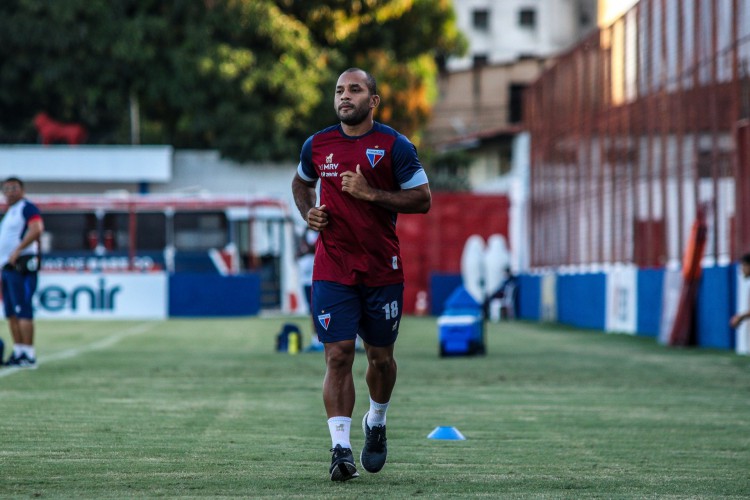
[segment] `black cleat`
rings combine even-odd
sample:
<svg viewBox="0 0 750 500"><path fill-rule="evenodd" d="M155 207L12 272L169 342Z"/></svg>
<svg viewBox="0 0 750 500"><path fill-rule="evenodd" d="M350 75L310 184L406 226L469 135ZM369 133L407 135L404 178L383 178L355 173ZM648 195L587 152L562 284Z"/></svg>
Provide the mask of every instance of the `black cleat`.
<svg viewBox="0 0 750 500"><path fill-rule="evenodd" d="M19 361L20 358L13 353L12 352L8 359L4 364L3 362L3 366L12 367L18 367Z"/></svg>
<svg viewBox="0 0 750 500"><path fill-rule="evenodd" d="M369 413L368 411L363 418L362 425L365 436L365 443L362 450L360 458L360 462L362 466L367 472L376 473L382 469L386 461L387 456L386 433L386 425L370 427L367 424L367 417Z"/></svg>
<svg viewBox="0 0 750 500"><path fill-rule="evenodd" d="M22 354L21 356L17 358L15 366L19 368L23 368L36 369L37 367L36 359L32 357L28 357L26 354Z"/></svg>
<svg viewBox="0 0 750 500"><path fill-rule="evenodd" d="M354 463L352 451L350 448L344 448L340 445L336 445L335 448L331 449L332 455L332 461L330 469L330 477L332 481L345 481L359 476Z"/></svg>

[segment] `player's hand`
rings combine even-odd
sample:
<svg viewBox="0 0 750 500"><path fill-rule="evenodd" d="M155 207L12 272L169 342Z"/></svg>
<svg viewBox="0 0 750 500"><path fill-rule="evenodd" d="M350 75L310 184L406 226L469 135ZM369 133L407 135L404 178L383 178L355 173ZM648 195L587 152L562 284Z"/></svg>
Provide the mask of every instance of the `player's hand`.
<svg viewBox="0 0 750 500"><path fill-rule="evenodd" d="M308 227L314 230L318 231L322 231L328 224L328 216L326 204L321 206L312 208L308 211L307 215L307 219Z"/></svg>
<svg viewBox="0 0 750 500"><path fill-rule="evenodd" d="M741 324L742 320L743 319L741 315L734 315L730 320L730 324L731 328L735 329Z"/></svg>
<svg viewBox="0 0 750 500"><path fill-rule="evenodd" d="M369 185L366 179L362 173L359 164L356 167L356 172L352 171L346 171L341 174L342 182L342 191L350 194L355 198L369 201L372 189Z"/></svg>
<svg viewBox="0 0 750 500"><path fill-rule="evenodd" d="M10 264L14 266L20 254L20 250L14 250L10 255L7 262Z"/></svg>

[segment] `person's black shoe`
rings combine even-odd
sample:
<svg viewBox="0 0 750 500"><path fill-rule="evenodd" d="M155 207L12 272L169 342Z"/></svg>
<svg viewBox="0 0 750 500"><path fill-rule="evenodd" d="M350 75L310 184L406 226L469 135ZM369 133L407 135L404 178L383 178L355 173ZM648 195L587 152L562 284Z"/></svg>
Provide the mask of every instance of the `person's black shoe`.
<svg viewBox="0 0 750 500"><path fill-rule="evenodd" d="M367 421L368 411L363 418L362 425L365 436L365 443L362 450L360 458L360 462L366 471L372 473L377 473L382 469L386 461L387 456L386 433L386 425L369 427Z"/></svg>
<svg viewBox="0 0 750 500"><path fill-rule="evenodd" d="M3 366L10 367L18 367L19 359L16 355L12 352L8 359L3 365Z"/></svg>
<svg viewBox="0 0 750 500"><path fill-rule="evenodd" d="M37 363L35 358L29 357L25 354L23 354L17 359L16 364L17 367L22 368L37 369Z"/></svg>
<svg viewBox="0 0 750 500"><path fill-rule="evenodd" d="M329 472L332 481L345 481L359 476L354 463L352 451L350 448L344 448L340 445L337 445L331 450L332 454L332 461Z"/></svg>

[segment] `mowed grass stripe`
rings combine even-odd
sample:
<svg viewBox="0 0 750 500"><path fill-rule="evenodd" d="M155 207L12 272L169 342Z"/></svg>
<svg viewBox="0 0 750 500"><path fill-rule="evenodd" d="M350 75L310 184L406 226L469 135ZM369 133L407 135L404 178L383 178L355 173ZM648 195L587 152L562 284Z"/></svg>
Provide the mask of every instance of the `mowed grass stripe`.
<svg viewBox="0 0 750 500"><path fill-rule="evenodd" d="M6 439L0 451L0 496L115 498L129 497L358 498L457 498L537 498L750 497L747 467L750 462L750 361L731 352L663 347L648 339L520 322L487 325L488 355L474 358L438 358L435 318L405 318L397 348L399 378L389 414L389 461L382 473L339 484L327 480L330 441L320 394L324 368L322 353L281 354L274 352L275 336L284 321L293 321L309 333L308 318L244 318L127 322L38 321L38 355L53 362L0 379L0 398L5 416L0 425ZM356 458L363 442L359 422L367 407L363 355L354 363L358 399L351 428ZM433 441L425 437L437 425L457 426L467 441Z"/></svg>
<svg viewBox="0 0 750 500"><path fill-rule="evenodd" d="M156 327L155 323L149 322L138 324L114 333L107 337L79 347L71 348L38 357L37 366L51 362L75 357L85 352L89 351L102 349L110 347L123 339L132 335L137 335L148 331ZM11 368L0 371L0 377L8 376L25 370L17 368Z"/></svg>

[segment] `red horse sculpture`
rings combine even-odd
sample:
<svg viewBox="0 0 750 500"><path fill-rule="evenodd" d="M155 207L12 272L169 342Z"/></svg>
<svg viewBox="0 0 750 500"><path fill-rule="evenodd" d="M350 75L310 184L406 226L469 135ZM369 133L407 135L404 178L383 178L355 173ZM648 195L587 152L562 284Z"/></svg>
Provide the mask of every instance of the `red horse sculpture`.
<svg viewBox="0 0 750 500"><path fill-rule="evenodd" d="M75 123L66 123L58 122L51 118L45 112L40 112L34 118L34 124L41 139L42 144L46 145L63 142L72 145L82 144L86 140L87 134L86 130L82 125Z"/></svg>

